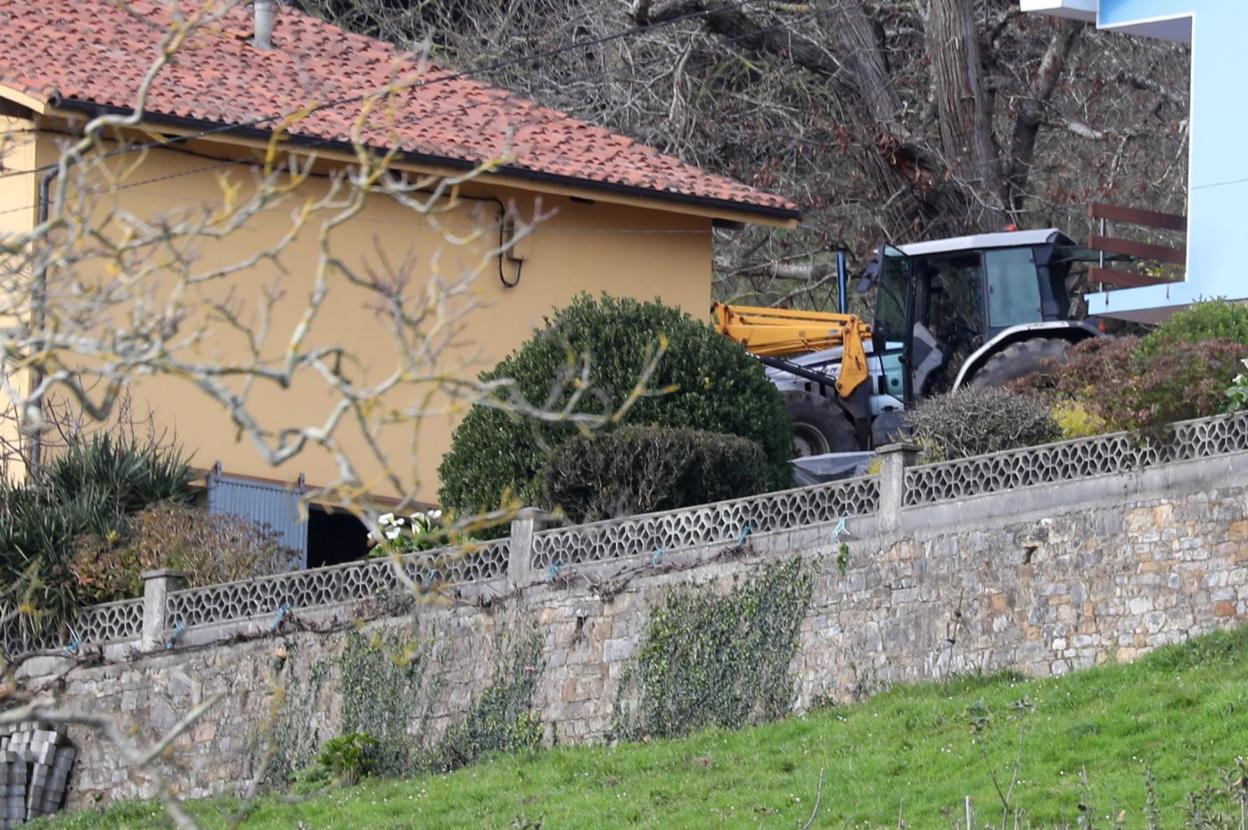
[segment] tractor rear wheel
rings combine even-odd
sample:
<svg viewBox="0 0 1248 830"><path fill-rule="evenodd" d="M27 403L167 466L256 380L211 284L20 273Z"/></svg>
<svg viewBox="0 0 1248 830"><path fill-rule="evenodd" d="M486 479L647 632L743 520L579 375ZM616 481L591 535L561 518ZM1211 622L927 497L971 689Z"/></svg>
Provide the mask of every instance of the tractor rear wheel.
<svg viewBox="0 0 1248 830"><path fill-rule="evenodd" d="M850 452L860 450L852 423L846 414L835 402L809 392L790 390L782 393L788 411L793 423L795 453L799 458L837 452Z"/></svg>
<svg viewBox="0 0 1248 830"><path fill-rule="evenodd" d="M1039 372L1051 371L1054 366L1065 364L1069 358L1069 352L1072 345L1069 341L1055 338L1034 338L1013 343L992 355L974 374L967 385L977 387L1003 386L1014 380Z"/></svg>

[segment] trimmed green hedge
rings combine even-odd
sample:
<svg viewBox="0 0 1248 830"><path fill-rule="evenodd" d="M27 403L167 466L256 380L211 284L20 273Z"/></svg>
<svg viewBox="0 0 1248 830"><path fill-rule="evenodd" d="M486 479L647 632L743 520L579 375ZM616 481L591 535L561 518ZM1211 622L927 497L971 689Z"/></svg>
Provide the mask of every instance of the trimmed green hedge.
<svg viewBox="0 0 1248 830"><path fill-rule="evenodd" d="M767 489L767 462L760 446L747 438L680 428L630 426L599 434L573 437L556 450L542 472L542 490L545 505L562 508L571 520L580 522L679 508L751 495Z"/></svg>
<svg viewBox="0 0 1248 830"><path fill-rule="evenodd" d="M1248 345L1248 305L1223 299L1216 299L1196 303L1174 314L1145 337L1139 344L1138 353L1142 358L1152 358L1167 346L1179 343L1194 344L1209 340L1225 340Z"/></svg>

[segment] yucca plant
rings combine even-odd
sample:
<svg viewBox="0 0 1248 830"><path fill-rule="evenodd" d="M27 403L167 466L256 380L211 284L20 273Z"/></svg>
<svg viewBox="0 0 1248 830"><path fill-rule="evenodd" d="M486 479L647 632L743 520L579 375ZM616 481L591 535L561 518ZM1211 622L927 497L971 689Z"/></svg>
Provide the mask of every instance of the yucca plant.
<svg viewBox="0 0 1248 830"><path fill-rule="evenodd" d="M70 444L21 484L0 479L0 587L0 618L30 634L65 630L83 602L71 565L78 544L85 538L113 540L126 534L127 517L154 503L188 501L193 475L177 447L114 440L109 434Z"/></svg>
<svg viewBox="0 0 1248 830"><path fill-rule="evenodd" d="M57 626L72 615L77 606L72 576L68 570L68 557L63 553L71 544L75 534L81 531L82 512L62 509L48 502L39 488L12 484L5 480L0 482L0 583L5 586L0 594L0 619L28 634Z"/></svg>
<svg viewBox="0 0 1248 830"><path fill-rule="evenodd" d="M96 435L89 442L72 444L55 457L41 474L42 484L57 501L67 502L93 498L98 494L101 504L125 514L134 513L151 504L168 501L185 501L190 497L192 476L184 458L178 448L150 442L141 444L113 440L110 435Z"/></svg>

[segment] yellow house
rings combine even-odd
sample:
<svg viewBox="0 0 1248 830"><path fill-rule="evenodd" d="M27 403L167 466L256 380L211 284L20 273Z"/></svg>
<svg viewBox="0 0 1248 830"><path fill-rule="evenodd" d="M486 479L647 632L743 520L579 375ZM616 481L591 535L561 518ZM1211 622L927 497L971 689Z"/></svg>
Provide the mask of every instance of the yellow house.
<svg viewBox="0 0 1248 830"><path fill-rule="evenodd" d="M694 167L641 144L283 7L271 21L262 3L157 0L0 0L0 238L23 239L59 218L63 224L30 242L44 253L7 264L9 275L38 270L45 295L37 314L61 314L56 330L42 317L28 331L66 344L63 351L86 366L105 365L127 379L132 410L177 437L199 468L215 470L216 508L272 519L294 488L315 489L343 484L342 456L362 459L348 477L378 496L432 502L437 490L435 471L465 400L447 392L516 348L548 312L582 291L658 299L705 318L710 301L712 229L720 224L794 225L799 214L791 202ZM324 427L337 399L326 376L379 385L405 349L389 301L401 295L431 315L423 330L438 349L423 356L438 376L419 392L410 360L402 382L373 403L403 409L388 427L337 426L332 441L309 440L299 452L275 453L287 430ZM311 527L293 530L317 562L334 526L314 510ZM274 378L285 354L315 347L338 356L305 363L294 376ZM6 378L18 399L48 375L11 360ZM123 117L66 165L61 160L94 119ZM185 367L212 365L267 369L210 379ZM134 339L161 339L149 362L131 359ZM342 177L362 168L379 176L353 185ZM10 303L6 315L28 314L29 304ZM229 394L245 403L231 411Z"/></svg>

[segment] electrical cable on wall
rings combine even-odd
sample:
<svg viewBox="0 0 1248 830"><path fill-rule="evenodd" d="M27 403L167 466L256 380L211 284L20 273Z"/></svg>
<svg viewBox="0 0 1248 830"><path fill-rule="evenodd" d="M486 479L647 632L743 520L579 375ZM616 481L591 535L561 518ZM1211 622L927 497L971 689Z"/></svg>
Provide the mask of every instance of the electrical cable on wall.
<svg viewBox="0 0 1248 830"><path fill-rule="evenodd" d="M516 245L514 220L510 218L505 207L500 199L494 198L500 209L499 232L499 254L498 258L499 276L500 281L505 288L515 288L520 282L524 263L522 259L509 256L508 252ZM505 274L504 261L509 259L515 264L515 279L509 282Z"/></svg>
<svg viewBox="0 0 1248 830"><path fill-rule="evenodd" d="M499 213L498 275L501 284L507 288L513 288L519 285L523 268L523 260L508 256L508 252L515 244L514 221L510 219L507 207L500 198L492 196L473 196L456 193L448 198L452 201L463 200L485 202L492 202L498 207ZM509 259L515 264L515 278L509 281L506 276L505 261Z"/></svg>

